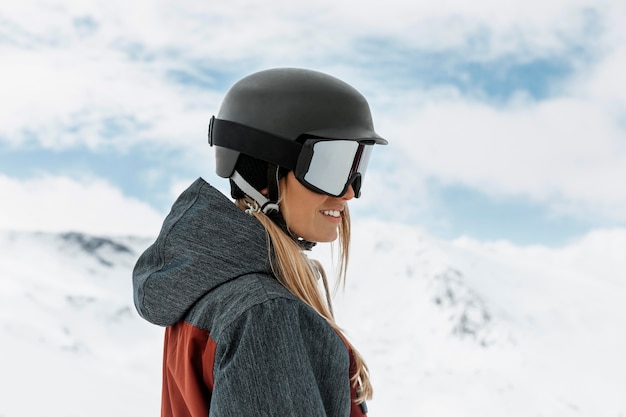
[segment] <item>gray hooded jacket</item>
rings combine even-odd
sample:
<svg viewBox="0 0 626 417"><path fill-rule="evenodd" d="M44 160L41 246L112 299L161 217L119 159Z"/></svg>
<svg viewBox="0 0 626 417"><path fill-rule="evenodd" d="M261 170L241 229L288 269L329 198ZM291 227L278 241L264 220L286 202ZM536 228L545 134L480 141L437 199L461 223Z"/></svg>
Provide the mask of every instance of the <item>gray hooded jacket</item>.
<svg viewBox="0 0 626 417"><path fill-rule="evenodd" d="M198 179L178 198L164 222L158 238L139 258L133 273L134 301L139 314L151 323L166 327L164 358L162 416L340 416L361 415L350 399L354 394L349 383L351 356L343 341L321 316L283 287L273 276L269 267L266 234L262 226L202 179Z"/></svg>

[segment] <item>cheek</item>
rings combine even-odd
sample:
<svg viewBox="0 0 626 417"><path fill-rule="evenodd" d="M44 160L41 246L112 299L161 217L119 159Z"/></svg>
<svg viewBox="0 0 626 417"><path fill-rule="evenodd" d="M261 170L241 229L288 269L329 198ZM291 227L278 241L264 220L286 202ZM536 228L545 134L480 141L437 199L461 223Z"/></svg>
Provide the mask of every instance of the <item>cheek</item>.
<svg viewBox="0 0 626 417"><path fill-rule="evenodd" d="M320 208L329 197L313 192L302 185L290 174L282 180L282 197L281 210L289 228L295 233L305 238L313 232L320 226L321 218L318 217Z"/></svg>
<svg viewBox="0 0 626 417"><path fill-rule="evenodd" d="M297 198L305 196L299 196L292 194L290 199L286 199L283 211L283 215L288 226L292 231L302 237L309 234L316 229L316 225L319 220L317 216L318 211L317 209L318 205L316 201L311 201L318 199L304 198Z"/></svg>
<svg viewBox="0 0 626 417"><path fill-rule="evenodd" d="M284 214L285 220L292 231L301 233L313 227L317 217L315 216L316 210L312 207L302 203L305 203L302 201L294 204L288 205Z"/></svg>

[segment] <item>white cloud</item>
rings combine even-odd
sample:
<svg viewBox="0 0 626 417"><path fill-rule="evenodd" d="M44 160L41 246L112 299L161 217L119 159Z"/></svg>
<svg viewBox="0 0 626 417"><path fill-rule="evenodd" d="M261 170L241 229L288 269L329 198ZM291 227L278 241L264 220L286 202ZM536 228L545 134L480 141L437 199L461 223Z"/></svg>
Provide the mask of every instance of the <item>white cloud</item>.
<svg viewBox="0 0 626 417"><path fill-rule="evenodd" d="M164 216L148 205L134 198L126 196L117 188L106 182L95 178L80 180L64 177L43 176L38 178L23 180L14 179L0 174L0 194L3 198L0 208L0 229L43 231L78 231L97 234L114 235L136 235L151 236L157 234Z"/></svg>
<svg viewBox="0 0 626 417"><path fill-rule="evenodd" d="M548 205L554 213L589 219L601 219L620 222L626 221L626 189L623 185L626 174L626 84L620 81L626 70L626 25L624 8L616 3L603 3L602 12L611 5L615 13L603 15L603 34L597 38L599 45L587 52L595 57L583 65L573 61L575 72L570 79L561 80L560 93L542 100L533 100L520 91L507 102L492 102L483 98L463 94L454 87L414 89L385 102L379 121L379 129L401 146L427 176L449 184L461 184L497 198L504 196L522 196L536 203Z"/></svg>
<svg viewBox="0 0 626 417"><path fill-rule="evenodd" d="M388 42L392 47L417 48L427 51L455 51L477 58L558 54L570 47L570 41L585 39L589 9L605 15L604 10L590 0L510 3L483 1L469 6L464 2L408 2L396 0L384 3L351 1L313 3L303 10L302 4L287 2L258 3L242 0L218 4L197 2L181 6L170 2L60 1L16 2L2 9L6 17L3 31L7 40L0 48L4 58L0 73L7 82L0 85L0 96L11 98L0 103L1 128L0 138L16 144L34 138L47 147L64 147L85 144L94 148L106 144L123 147L140 140L160 140L173 134L190 133L199 119L204 125L209 113L217 109L222 92L196 88L182 88L166 78L167 70L178 69L193 72L198 64L228 73L248 72L250 66L307 65L367 79L367 68L362 67L363 58L374 65L376 61L354 46L358 43L376 40ZM128 134L117 138L109 132L111 122ZM472 45L482 35L489 37L485 44ZM337 60L354 65L348 69Z"/></svg>
<svg viewBox="0 0 626 417"><path fill-rule="evenodd" d="M0 77L10 82L0 83L0 96L10 98L0 102L0 140L20 147L25 141L50 148L105 147L125 148L142 141L184 149L197 141L211 113L217 110L223 86L210 87L214 71L232 76L267 66L290 65L307 66L337 74L366 89L376 117L378 130L396 146L402 144L410 157L395 175L403 179L409 172L416 176L415 161L424 175L444 182L461 183L494 196L522 195L562 212L626 219L626 190L619 185L626 176L626 159L623 142L626 92L620 80L626 69L626 28L623 2L586 0L464 1L323 1L306 4L281 0L262 4L249 0L222 2L115 1L34 0L4 4L3 11ZM403 56L404 50L455 54L460 60L485 61L505 58L526 62L536 58L564 57L574 48L589 47L589 56L561 96L541 102L519 101L498 107L458 93L441 95L441 90L409 88L400 91L388 87L389 80L376 80L368 65L377 65L377 58L358 48L379 41L389 54L398 53L397 66L412 65ZM404 187L372 175L370 185L411 196L397 199L414 205L402 212L409 213L419 204L429 204L421 178L403 183ZM182 70L207 81L202 87L183 86L167 78L169 70Z"/></svg>
<svg viewBox="0 0 626 417"><path fill-rule="evenodd" d="M580 100L572 99L557 99L526 105L498 108L485 104L462 100L429 103L424 109L414 109L404 130L415 132L411 136L399 134L407 148L411 148L416 158L430 171L437 171L445 179L463 180L477 184L491 182L502 192L528 192L542 185L547 190L538 190L538 197L551 191L552 185L570 179L577 182L582 178L575 172L620 160L626 156L614 153L619 141L619 132L611 119L603 113L602 109ZM495 172L500 173L501 178L494 177Z"/></svg>
<svg viewBox="0 0 626 417"><path fill-rule="evenodd" d="M17 145L26 141L35 141L46 148L64 148L84 145L93 149L104 146L113 146L123 149L136 143L148 141L170 143L175 137L181 147L197 132L203 131L212 111L218 102L213 93L181 92L178 86L165 83L163 71L146 65L126 61L112 51L104 50L90 51L90 44L69 49L54 49L36 53L19 51L11 54L11 59L4 62L0 71L3 79L11 81L0 84L0 96L11 98L0 103L0 112L3 122L0 132L0 138Z"/></svg>
<svg viewBox="0 0 626 417"><path fill-rule="evenodd" d="M527 196L536 202L551 204L554 209L584 216L596 214L621 221L626 220L626 190L622 183L626 176L626 147L623 140L626 126L626 93L618 75L626 71L625 48L617 47L594 67L576 77L564 87L563 95L537 101L519 95L506 104L487 102L464 96L452 88L415 91L398 98L385 109L382 120L386 134L408 151L427 175L448 183L463 184L494 196Z"/></svg>

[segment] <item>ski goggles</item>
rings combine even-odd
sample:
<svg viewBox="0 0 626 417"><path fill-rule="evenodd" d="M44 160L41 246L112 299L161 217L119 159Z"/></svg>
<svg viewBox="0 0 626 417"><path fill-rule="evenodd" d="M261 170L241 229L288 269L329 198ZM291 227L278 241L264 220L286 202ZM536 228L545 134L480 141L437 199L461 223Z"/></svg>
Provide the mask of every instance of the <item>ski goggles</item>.
<svg viewBox="0 0 626 417"><path fill-rule="evenodd" d="M353 187L356 198L360 197L360 191L363 179L371 154L374 143L363 143L352 140L341 140L316 138L305 140L299 153L294 171L295 177L306 187L315 192L337 197L341 197L347 192L349 187Z"/></svg>
<svg viewBox="0 0 626 417"><path fill-rule="evenodd" d="M315 192L335 197L342 197L352 185L356 198L360 197L361 184L375 143L375 139L350 140L310 137L300 141L294 141L236 123L212 117L209 126L209 144L218 146L249 155L292 171L301 184ZM234 154L230 161L232 165L230 171L219 174L226 177L232 175L238 154Z"/></svg>

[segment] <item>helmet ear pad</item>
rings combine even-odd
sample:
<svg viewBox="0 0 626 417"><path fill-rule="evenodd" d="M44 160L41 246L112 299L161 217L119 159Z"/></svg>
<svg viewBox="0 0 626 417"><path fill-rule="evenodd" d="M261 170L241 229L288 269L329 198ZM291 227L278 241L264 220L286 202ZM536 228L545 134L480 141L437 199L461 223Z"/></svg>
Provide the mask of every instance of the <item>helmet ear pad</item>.
<svg viewBox="0 0 626 417"><path fill-rule="evenodd" d="M215 146L216 173L221 177L225 178L229 178L232 174L235 169L236 169L236 165L241 154L240 152L223 147L219 146Z"/></svg>

